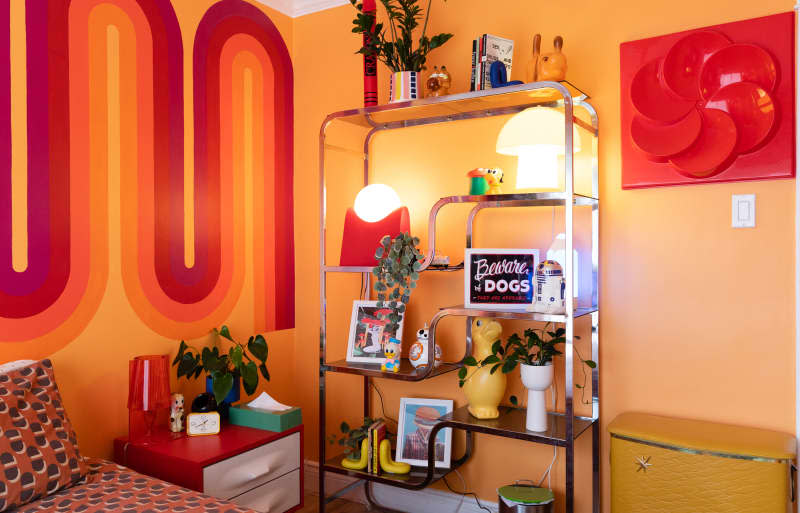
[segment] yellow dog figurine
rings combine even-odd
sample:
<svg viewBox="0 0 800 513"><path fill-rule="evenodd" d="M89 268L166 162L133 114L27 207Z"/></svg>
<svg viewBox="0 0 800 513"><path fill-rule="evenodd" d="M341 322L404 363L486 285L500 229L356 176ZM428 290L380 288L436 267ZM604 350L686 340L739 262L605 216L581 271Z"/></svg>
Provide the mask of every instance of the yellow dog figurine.
<svg viewBox="0 0 800 513"><path fill-rule="evenodd" d="M385 372L399 372L400 368L400 355L401 349L400 340L394 338L390 338L384 349L384 353L387 361L381 365L381 370Z"/></svg>
<svg viewBox="0 0 800 513"><path fill-rule="evenodd" d="M503 181L504 174L501 168L494 168L487 170L485 178L489 186L488 195L494 195L503 194L502 190L501 185Z"/></svg>

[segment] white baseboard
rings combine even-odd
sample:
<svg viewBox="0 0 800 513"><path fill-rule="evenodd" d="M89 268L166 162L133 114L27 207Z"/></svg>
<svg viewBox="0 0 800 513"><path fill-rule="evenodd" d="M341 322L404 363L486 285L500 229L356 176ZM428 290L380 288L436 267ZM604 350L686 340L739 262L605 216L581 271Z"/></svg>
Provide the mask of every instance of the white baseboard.
<svg viewBox="0 0 800 513"><path fill-rule="evenodd" d="M411 513L487 513L479 508L471 496L463 497L457 494L429 488L417 491L404 489L385 485L376 484L373 488L375 499L378 503L394 509ZM317 462L305 460L305 493L318 494L319 490L319 471ZM358 480L351 477L329 472L325 479L326 495L332 493L354 483ZM342 497L352 501L366 504L366 498L363 491L363 487L357 487ZM497 503L482 500L481 504L495 512L498 508Z"/></svg>

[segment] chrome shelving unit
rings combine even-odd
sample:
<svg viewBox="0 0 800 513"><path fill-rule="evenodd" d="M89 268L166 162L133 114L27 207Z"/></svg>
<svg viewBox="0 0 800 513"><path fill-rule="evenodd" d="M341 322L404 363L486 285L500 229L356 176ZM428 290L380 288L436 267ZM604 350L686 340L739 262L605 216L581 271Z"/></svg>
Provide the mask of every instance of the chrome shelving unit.
<svg viewBox="0 0 800 513"><path fill-rule="evenodd" d="M367 499L375 509L391 512L398 511L375 504L370 486L372 482L409 489L421 489L442 478L465 463L473 453L473 433L480 433L561 447L565 448L565 504L567 513L572 513L574 506L574 440L587 431L592 431L592 496L594 513L600 512L599 463L599 322L598 300L599 204L597 150L598 118L586 95L568 82L537 82L498 89L432 98L339 112L329 115L321 125L319 142L320 162L320 309L319 438L320 463L319 482L319 512L324 513L327 503L363 482ZM474 203L467 220L466 248L472 247L474 221L481 211L489 208L559 206L565 208L566 242L565 289L573 291L573 210L575 206L591 208L591 241L592 285L590 305L577 307L573 294L566 294L567 315L560 315L466 308L462 305L443 308L431 319L428 354L434 354L437 325L442 319L449 316L465 317L467 330L464 357L472 353L471 319L478 316L564 324L566 330L564 382L566 393L563 413L550 412L547 432L533 432L525 430L525 412L521 409L502 407L499 419L480 420L473 417L462 407L442 417L434 427L430 440L442 429L449 428L466 431L465 453L453 460L450 469L434 468L434 445L429 444L428 468L414 468L409 475L374 474L346 469L340 465L342 455L328 457L326 449L326 372L355 374L363 377L363 405L365 417L370 413L370 378L420 381L458 370L464 359L416 369L403 359L399 373L385 373L373 365L327 360L326 347L327 275L331 273L358 273L369 287L372 267L334 266L326 262L326 198L325 155L333 147L326 142L327 131L335 123L344 123L364 129L363 154L363 185L370 183L369 160L370 139L378 132L410 127L513 114L534 106L551 106L563 109L565 116L565 192L445 197L436 202L429 214L428 253L423 265L423 272L459 272L464 266L431 266L436 246L436 218L440 209L449 204ZM591 324L591 357L598 365L591 370L592 416L575 416L573 401L574 334L576 318L588 317ZM576 194L574 189L573 124L592 136L592 182L590 194ZM358 478L355 484L331 494L325 492L325 475L328 471ZM591 122L585 122L573 115L576 108L585 110Z"/></svg>

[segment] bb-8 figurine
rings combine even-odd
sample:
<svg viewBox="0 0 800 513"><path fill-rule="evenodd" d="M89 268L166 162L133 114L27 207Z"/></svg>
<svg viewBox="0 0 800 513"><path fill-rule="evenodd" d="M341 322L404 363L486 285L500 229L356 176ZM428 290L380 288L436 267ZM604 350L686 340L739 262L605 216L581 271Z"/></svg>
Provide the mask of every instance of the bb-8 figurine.
<svg viewBox="0 0 800 513"><path fill-rule="evenodd" d="M427 323L426 323L424 328L417 331L417 340L412 345L409 352L409 359L411 364L416 368L426 366L428 363L428 351L429 329ZM435 350L435 367L437 367L441 364L442 352L440 346L436 343Z"/></svg>

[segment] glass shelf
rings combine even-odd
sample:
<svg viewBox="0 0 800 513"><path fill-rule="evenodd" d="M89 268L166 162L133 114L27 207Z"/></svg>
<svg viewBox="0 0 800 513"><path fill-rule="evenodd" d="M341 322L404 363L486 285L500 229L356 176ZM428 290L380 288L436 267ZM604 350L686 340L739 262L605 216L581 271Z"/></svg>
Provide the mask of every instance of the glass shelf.
<svg viewBox="0 0 800 513"><path fill-rule="evenodd" d="M444 307L440 309L440 315L446 316L487 317L496 318L511 319L558 323L566 323L568 316L563 314L551 314L539 313L516 310L503 310L470 308L466 308L463 304L450 307ZM592 307L581 307L574 310L573 318L578 318L598 311L597 305Z"/></svg>
<svg viewBox="0 0 800 513"><path fill-rule="evenodd" d="M407 358L401 358L401 363L399 373L382 371L379 364L361 363L347 362L346 360L342 360L326 363L324 367L327 372L336 372L353 374L378 378L392 379L404 381L418 381L431 378L457 370L461 367L461 363L454 363L444 362L430 372L430 374L426 375L427 369L424 367L414 368Z"/></svg>
<svg viewBox="0 0 800 513"><path fill-rule="evenodd" d="M449 427L458 429L552 445L563 446L567 444L566 428L567 418L564 414L553 412L548 412L548 430L541 432L528 431L525 427L526 421L526 410L518 408L500 407L500 416L496 419L481 420L471 415L465 406L456 409L451 413L440 417L439 421L443 422ZM574 417L573 424L573 439L577 438L596 422L590 418Z"/></svg>
<svg viewBox="0 0 800 513"><path fill-rule="evenodd" d="M441 479L461 465L458 461L453 461L450 468L434 468L432 475L429 478L427 468L423 467L416 467L412 466L411 471L407 474L394 474L383 472L379 474L375 474L364 471L348 469L342 466L341 462L344 456L341 455L327 460L324 466L324 470L365 480L412 490L424 488L428 485Z"/></svg>
<svg viewBox="0 0 800 513"><path fill-rule="evenodd" d="M537 82L494 89L435 97L343 111L332 114L328 117L329 121L336 120L368 128L390 129L463 119L475 118L506 113L511 114L536 105L553 105L566 96L578 100L589 99L588 95L566 80L559 82ZM576 119L576 125L593 132L594 128Z"/></svg>

